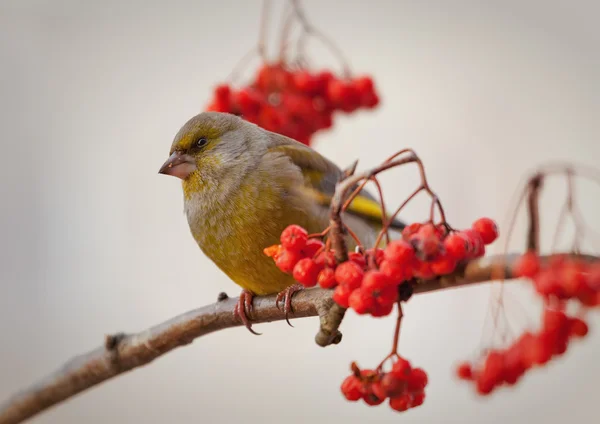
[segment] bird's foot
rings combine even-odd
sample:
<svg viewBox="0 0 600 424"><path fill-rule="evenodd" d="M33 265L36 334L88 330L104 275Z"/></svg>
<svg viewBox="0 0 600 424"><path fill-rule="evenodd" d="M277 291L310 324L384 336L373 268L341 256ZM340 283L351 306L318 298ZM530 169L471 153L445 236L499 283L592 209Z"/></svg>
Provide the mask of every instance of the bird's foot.
<svg viewBox="0 0 600 424"><path fill-rule="evenodd" d="M247 315L252 312L252 302L254 295L250 291L246 290L242 290L239 297L238 303L235 305L233 313L235 317L239 317L239 318L246 328L252 333L256 335L260 335L262 333L258 333L252 329L252 325Z"/></svg>
<svg viewBox="0 0 600 424"><path fill-rule="evenodd" d="M277 308L281 309L279 305L283 301L283 310L285 314L285 318L287 323L292 327L293 327L288 318L288 313L293 312L292 308L291 301L294 294L304 289L304 286L297 284L293 284L285 289L277 295L276 300L276 304Z"/></svg>

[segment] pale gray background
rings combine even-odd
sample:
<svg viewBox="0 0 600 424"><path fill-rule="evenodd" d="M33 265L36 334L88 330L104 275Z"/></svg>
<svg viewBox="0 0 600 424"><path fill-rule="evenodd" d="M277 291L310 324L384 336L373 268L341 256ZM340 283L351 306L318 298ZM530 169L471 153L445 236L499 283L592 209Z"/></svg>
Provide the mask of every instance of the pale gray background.
<svg viewBox="0 0 600 424"><path fill-rule="evenodd" d="M0 231L0 400L56 368L69 357L97 346L106 332L140 330L185 311L213 301L222 289L235 296L240 290L202 256L191 238L182 211L182 196L179 181L156 174L180 125L206 105L213 84L223 79L256 40L260 1L4 0L0 1L0 123L2 145ZM318 135L314 147L344 167L359 156L362 170L403 147L414 147L427 163L431 182L445 201L450 221L459 228L486 214L504 223L510 200L522 176L538 163L559 158L597 166L600 153L600 64L598 6L596 1L426 1L311 1L304 2L310 18L340 44L358 73L372 73L383 96L380 110L336 118L335 129ZM513 391L501 390L490 399L476 399L469 387L453 380L453 364L477 352L491 291L487 285L417 297L407 305L401 352L430 373L426 405L399 417L385 406L374 408L344 402L338 388L354 358L363 366L374 366L389 348L394 320L359 318L350 312L343 324L345 339L340 346L321 349L312 342L318 323L313 319L298 321L294 330L283 323L256 326L264 335L256 338L243 329L227 330L202 339L151 364L94 389L34 419L35 423L251 423L275 420L292 424L343 422L466 423L591 422L597 414L599 315L591 315L592 335L585 343L575 343L565 358L526 377ZM507 310L516 328L527 324L521 309L535 321L540 305L528 287L514 284L507 289ZM391 202L399 202L416 184L415 171L398 171L383 178ZM564 187L558 183L549 187L543 206L552 210L542 224L546 235L551 234ZM579 196L589 220L600 216L599 190L585 184ZM315 42L311 50L321 66L337 65ZM404 217L421 220L425 208L413 207ZM522 249L524 225L512 247Z"/></svg>

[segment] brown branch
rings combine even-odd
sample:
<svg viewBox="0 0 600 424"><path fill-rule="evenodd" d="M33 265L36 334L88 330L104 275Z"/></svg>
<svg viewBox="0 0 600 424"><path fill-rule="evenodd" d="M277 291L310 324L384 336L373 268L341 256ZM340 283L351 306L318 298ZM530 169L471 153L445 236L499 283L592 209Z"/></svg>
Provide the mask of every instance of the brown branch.
<svg viewBox="0 0 600 424"><path fill-rule="evenodd" d="M232 314L238 298L228 298L221 295L218 302L186 313L137 334L108 336L102 346L88 353L74 358L57 371L31 387L17 394L0 406L0 424L17 424L69 398L111 378L146 364L174 349L188 344L198 337L220 330L242 325ZM504 267L506 279L513 278L512 270L518 255L483 257L472 261L452 275L420 283L414 287L414 293L422 293L489 281L498 275L498 267ZM333 334L337 331L336 322L330 318L336 304L331 299L332 291L316 288L298 292L293 299L293 312L289 318L319 316L321 323L320 334ZM275 296L254 297L251 321L261 323L284 320L286 314L275 306Z"/></svg>
<svg viewBox="0 0 600 424"><path fill-rule="evenodd" d="M528 202L529 224L529 228L527 240L527 249L537 253L539 248L540 238L539 224L540 219L539 212L539 196L542 186L543 178L543 174L538 174L530 180L528 189Z"/></svg>

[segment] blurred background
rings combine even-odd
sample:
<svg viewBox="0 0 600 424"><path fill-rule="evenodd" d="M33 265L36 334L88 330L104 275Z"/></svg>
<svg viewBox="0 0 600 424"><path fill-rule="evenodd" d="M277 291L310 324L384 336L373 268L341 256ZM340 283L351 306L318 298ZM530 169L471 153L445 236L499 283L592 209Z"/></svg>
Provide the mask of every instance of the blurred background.
<svg viewBox="0 0 600 424"><path fill-rule="evenodd" d="M157 173L181 124L206 106L215 84L222 81L257 40L261 1L4 0L0 1L0 124L3 163L0 167L0 400L59 367L67 358L99 346L107 333L139 331L186 311L214 301L221 290L236 296L240 289L203 256L188 231L179 181ZM425 162L431 183L443 200L450 222L460 229L482 215L493 217L505 230L512 200L523 177L539 164L559 160L597 166L600 155L600 27L596 24L600 6L594 1L368 1L307 1L302 2L311 21L334 39L349 58L354 72L373 75L383 102L377 110L336 117L333 130L318 133L312 146L344 167L360 157L359 170L374 165L401 148L414 147ZM486 400L476 397L470 387L453 379L455 363L473 357L493 332L484 326L493 285L485 285L416 296L407 305L400 352L430 374L425 405L400 416L385 406L374 408L346 402L338 390L352 360L365 367L375 366L388 352L395 320L359 317L350 312L342 326L345 337L340 345L323 349L313 343L317 319L257 325L258 338L239 327L207 336L150 364L93 389L31 420L36 423L215 423L284 421L289 424L342 422L469 423L588 422L597 413L599 314L589 315L590 336L573 344L565 356L526 376L514 389L502 389ZM526 284L515 282L506 287L506 311L515 332L537 323L541 304ZM547 185L542 205L543 243L548 248L566 188L558 178ZM389 204L398 204L418 183L414 168L385 174L383 180ZM582 183L576 197L591 226L600 214L599 188ZM339 70L339 63L315 41L308 47L315 66ZM515 252L524 249L525 219L520 217L510 246ZM425 202L417 202L402 216L407 220L422 220L427 210ZM491 246L490 253L501 253L504 237ZM273 22L270 37L273 53L278 22ZM249 63L249 76L260 63Z"/></svg>

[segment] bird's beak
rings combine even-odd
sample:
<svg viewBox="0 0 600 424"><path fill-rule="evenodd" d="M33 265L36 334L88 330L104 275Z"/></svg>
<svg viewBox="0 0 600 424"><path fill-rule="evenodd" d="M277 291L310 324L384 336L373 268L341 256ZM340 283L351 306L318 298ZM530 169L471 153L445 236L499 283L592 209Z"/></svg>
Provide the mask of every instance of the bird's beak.
<svg viewBox="0 0 600 424"><path fill-rule="evenodd" d="M174 176L184 180L193 172L197 169L195 161L192 156L179 151L175 151L162 166L159 171L159 174L162 174Z"/></svg>

